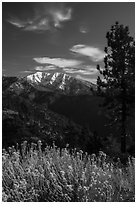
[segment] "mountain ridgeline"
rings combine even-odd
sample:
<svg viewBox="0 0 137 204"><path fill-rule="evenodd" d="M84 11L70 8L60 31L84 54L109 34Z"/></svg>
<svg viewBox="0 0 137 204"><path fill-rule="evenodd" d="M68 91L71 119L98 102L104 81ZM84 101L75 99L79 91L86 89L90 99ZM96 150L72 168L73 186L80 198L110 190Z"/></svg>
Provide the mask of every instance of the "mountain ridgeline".
<svg viewBox="0 0 137 204"><path fill-rule="evenodd" d="M89 87L91 86L91 83L87 82L81 81L66 74L57 72L55 73L35 72L37 73L30 75L26 77L27 81L31 84L36 88L40 90L51 91L51 92L55 91L55 90L65 94L66 95L74 95L87 94L91 94ZM92 86L95 90L96 88L96 87L93 83Z"/></svg>
<svg viewBox="0 0 137 204"><path fill-rule="evenodd" d="M100 106L103 99L97 96L96 93L97 88L95 84L79 80L63 73L36 72L35 74L32 74L22 78L14 77L3 77L3 90L2 94L3 98L3 147L16 144L26 140L30 142L35 142L42 139L43 144L52 144L54 141L58 146L63 147L68 144L73 148L79 148L89 152L96 152L105 147L106 148L107 138L112 132L116 136L116 129L106 126L107 122L107 117L104 111Z"/></svg>

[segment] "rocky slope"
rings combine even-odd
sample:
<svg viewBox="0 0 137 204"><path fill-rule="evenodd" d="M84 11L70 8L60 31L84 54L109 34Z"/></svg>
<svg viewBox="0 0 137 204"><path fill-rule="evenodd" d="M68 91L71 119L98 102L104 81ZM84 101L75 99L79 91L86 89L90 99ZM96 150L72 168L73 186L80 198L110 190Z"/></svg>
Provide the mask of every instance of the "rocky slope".
<svg viewBox="0 0 137 204"><path fill-rule="evenodd" d="M37 82L33 83L23 78L3 77L3 96L2 100L3 104L3 113L2 134L3 148L11 145L15 145L17 142L20 143L25 140L29 142L36 142L40 139L44 145L48 144L52 145L53 141L59 146L64 148L67 143L69 143L71 148L76 147L80 148L84 150L85 147L90 150L91 146L90 140L89 138L93 136L89 130L85 131L86 129L79 125L68 119L64 116L52 111L48 108L48 105L51 104L59 98L60 98L63 93L58 90L47 91L36 87ZM66 85L64 81L64 86Z"/></svg>

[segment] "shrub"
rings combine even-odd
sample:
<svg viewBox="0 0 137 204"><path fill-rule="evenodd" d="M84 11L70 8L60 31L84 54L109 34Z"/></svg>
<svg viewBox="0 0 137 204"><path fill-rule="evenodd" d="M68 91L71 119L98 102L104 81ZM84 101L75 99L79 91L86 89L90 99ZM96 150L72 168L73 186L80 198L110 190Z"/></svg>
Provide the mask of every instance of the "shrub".
<svg viewBox="0 0 137 204"><path fill-rule="evenodd" d="M53 145L53 147L48 146L42 151L40 140L37 145L32 143L29 149L26 142L23 143L21 150L12 147L7 150L3 150L2 165L3 163L3 181L2 179L3 187L2 198L4 202L46 202L51 201L62 202L92 202L103 201L105 202L134 201L135 191L134 165L135 163L133 158L129 158L127 165L123 167L120 161L116 163L110 162L108 157L103 152L99 152L98 157L94 154L90 155L81 151L76 151L76 149L69 151L68 148L60 149Z"/></svg>

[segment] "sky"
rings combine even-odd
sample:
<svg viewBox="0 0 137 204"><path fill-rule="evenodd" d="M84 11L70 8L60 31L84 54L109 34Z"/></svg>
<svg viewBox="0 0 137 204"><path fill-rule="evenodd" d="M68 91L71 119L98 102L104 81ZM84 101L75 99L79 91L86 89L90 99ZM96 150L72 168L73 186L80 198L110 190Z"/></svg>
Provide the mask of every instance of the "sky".
<svg viewBox="0 0 137 204"><path fill-rule="evenodd" d="M104 47L107 46L106 33L116 21L129 27L130 34L133 38L135 35L135 3L131 2L56 2L3 2L2 5L2 74L8 76L25 76L39 71L50 72L61 72L66 73L77 78L89 81L95 83L96 79L99 74L96 68L97 64L100 64L102 68L104 65L103 61L105 53L104 52Z"/></svg>

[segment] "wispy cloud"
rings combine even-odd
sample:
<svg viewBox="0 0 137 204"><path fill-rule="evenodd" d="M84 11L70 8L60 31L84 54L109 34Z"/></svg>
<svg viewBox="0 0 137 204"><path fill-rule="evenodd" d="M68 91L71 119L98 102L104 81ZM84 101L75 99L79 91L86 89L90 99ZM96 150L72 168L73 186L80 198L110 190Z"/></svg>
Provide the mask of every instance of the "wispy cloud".
<svg viewBox="0 0 137 204"><path fill-rule="evenodd" d="M43 71L56 70L57 68L58 67L51 65L47 65L49 66L36 66L34 69L37 71Z"/></svg>
<svg viewBox="0 0 137 204"><path fill-rule="evenodd" d="M69 68L65 68L63 69L66 73L75 74L88 75L92 76L90 75L94 75L98 72L96 68L94 67L81 66L82 68L81 69Z"/></svg>
<svg viewBox="0 0 137 204"><path fill-rule="evenodd" d="M91 77L96 75L98 71L95 65L86 65L85 66L84 61L82 61L74 59L57 58L43 57L39 57L37 58L33 58L33 60L39 64L39 65L34 68L35 71L53 71L51 70L58 71L65 72L65 73L73 75L79 75L85 77Z"/></svg>
<svg viewBox="0 0 137 204"><path fill-rule="evenodd" d="M37 7L35 7L34 11L34 15L28 17L23 19L19 19L21 18L11 16L7 21L11 24L23 30L28 31L43 31L50 30L54 28L61 28L63 22L68 21L71 19L72 15L72 10L70 7L66 7L65 4L61 3L56 4L54 3L48 4L50 3L39 3Z"/></svg>
<svg viewBox="0 0 137 204"><path fill-rule="evenodd" d="M25 71L20 71L20 73L29 74L34 72L35 71L27 70L23 70Z"/></svg>
<svg viewBox="0 0 137 204"><path fill-rule="evenodd" d="M55 27L61 27L61 22L67 21L71 19L71 17L72 9L70 8L67 8L63 9L57 10L59 9L55 10L57 9L51 9L49 12L49 13L51 16Z"/></svg>
<svg viewBox="0 0 137 204"><path fill-rule="evenodd" d="M88 33L89 32L89 28L87 26L81 25L79 29L80 32L84 34Z"/></svg>
<svg viewBox="0 0 137 204"><path fill-rule="evenodd" d="M89 78L84 76L78 75L76 75L75 78L86 81L90 82L94 84L96 84L97 79L95 78Z"/></svg>
<svg viewBox="0 0 137 204"><path fill-rule="evenodd" d="M81 63L82 65L82 61L78 60L71 59L57 58L43 57L39 57L41 58L34 58L32 59L38 63L43 64L49 64L57 66L61 68L70 67L75 67L80 65Z"/></svg>
<svg viewBox="0 0 137 204"><path fill-rule="evenodd" d="M12 17L6 21L8 21L8 22L15 26L19 28L24 28L26 23L19 19L14 17Z"/></svg>
<svg viewBox="0 0 137 204"><path fill-rule="evenodd" d="M70 51L79 55L81 55L89 57L92 61L96 62L98 61L102 61L105 55L105 54L101 49L94 47L81 44L77 44L79 45L74 45L70 50Z"/></svg>
<svg viewBox="0 0 137 204"><path fill-rule="evenodd" d="M22 20L16 17L17 18L13 17L12 17L6 21L10 22L9 23L23 30L28 31L44 31L49 29L49 21L45 18L43 18L38 20L32 19L34 20Z"/></svg>

